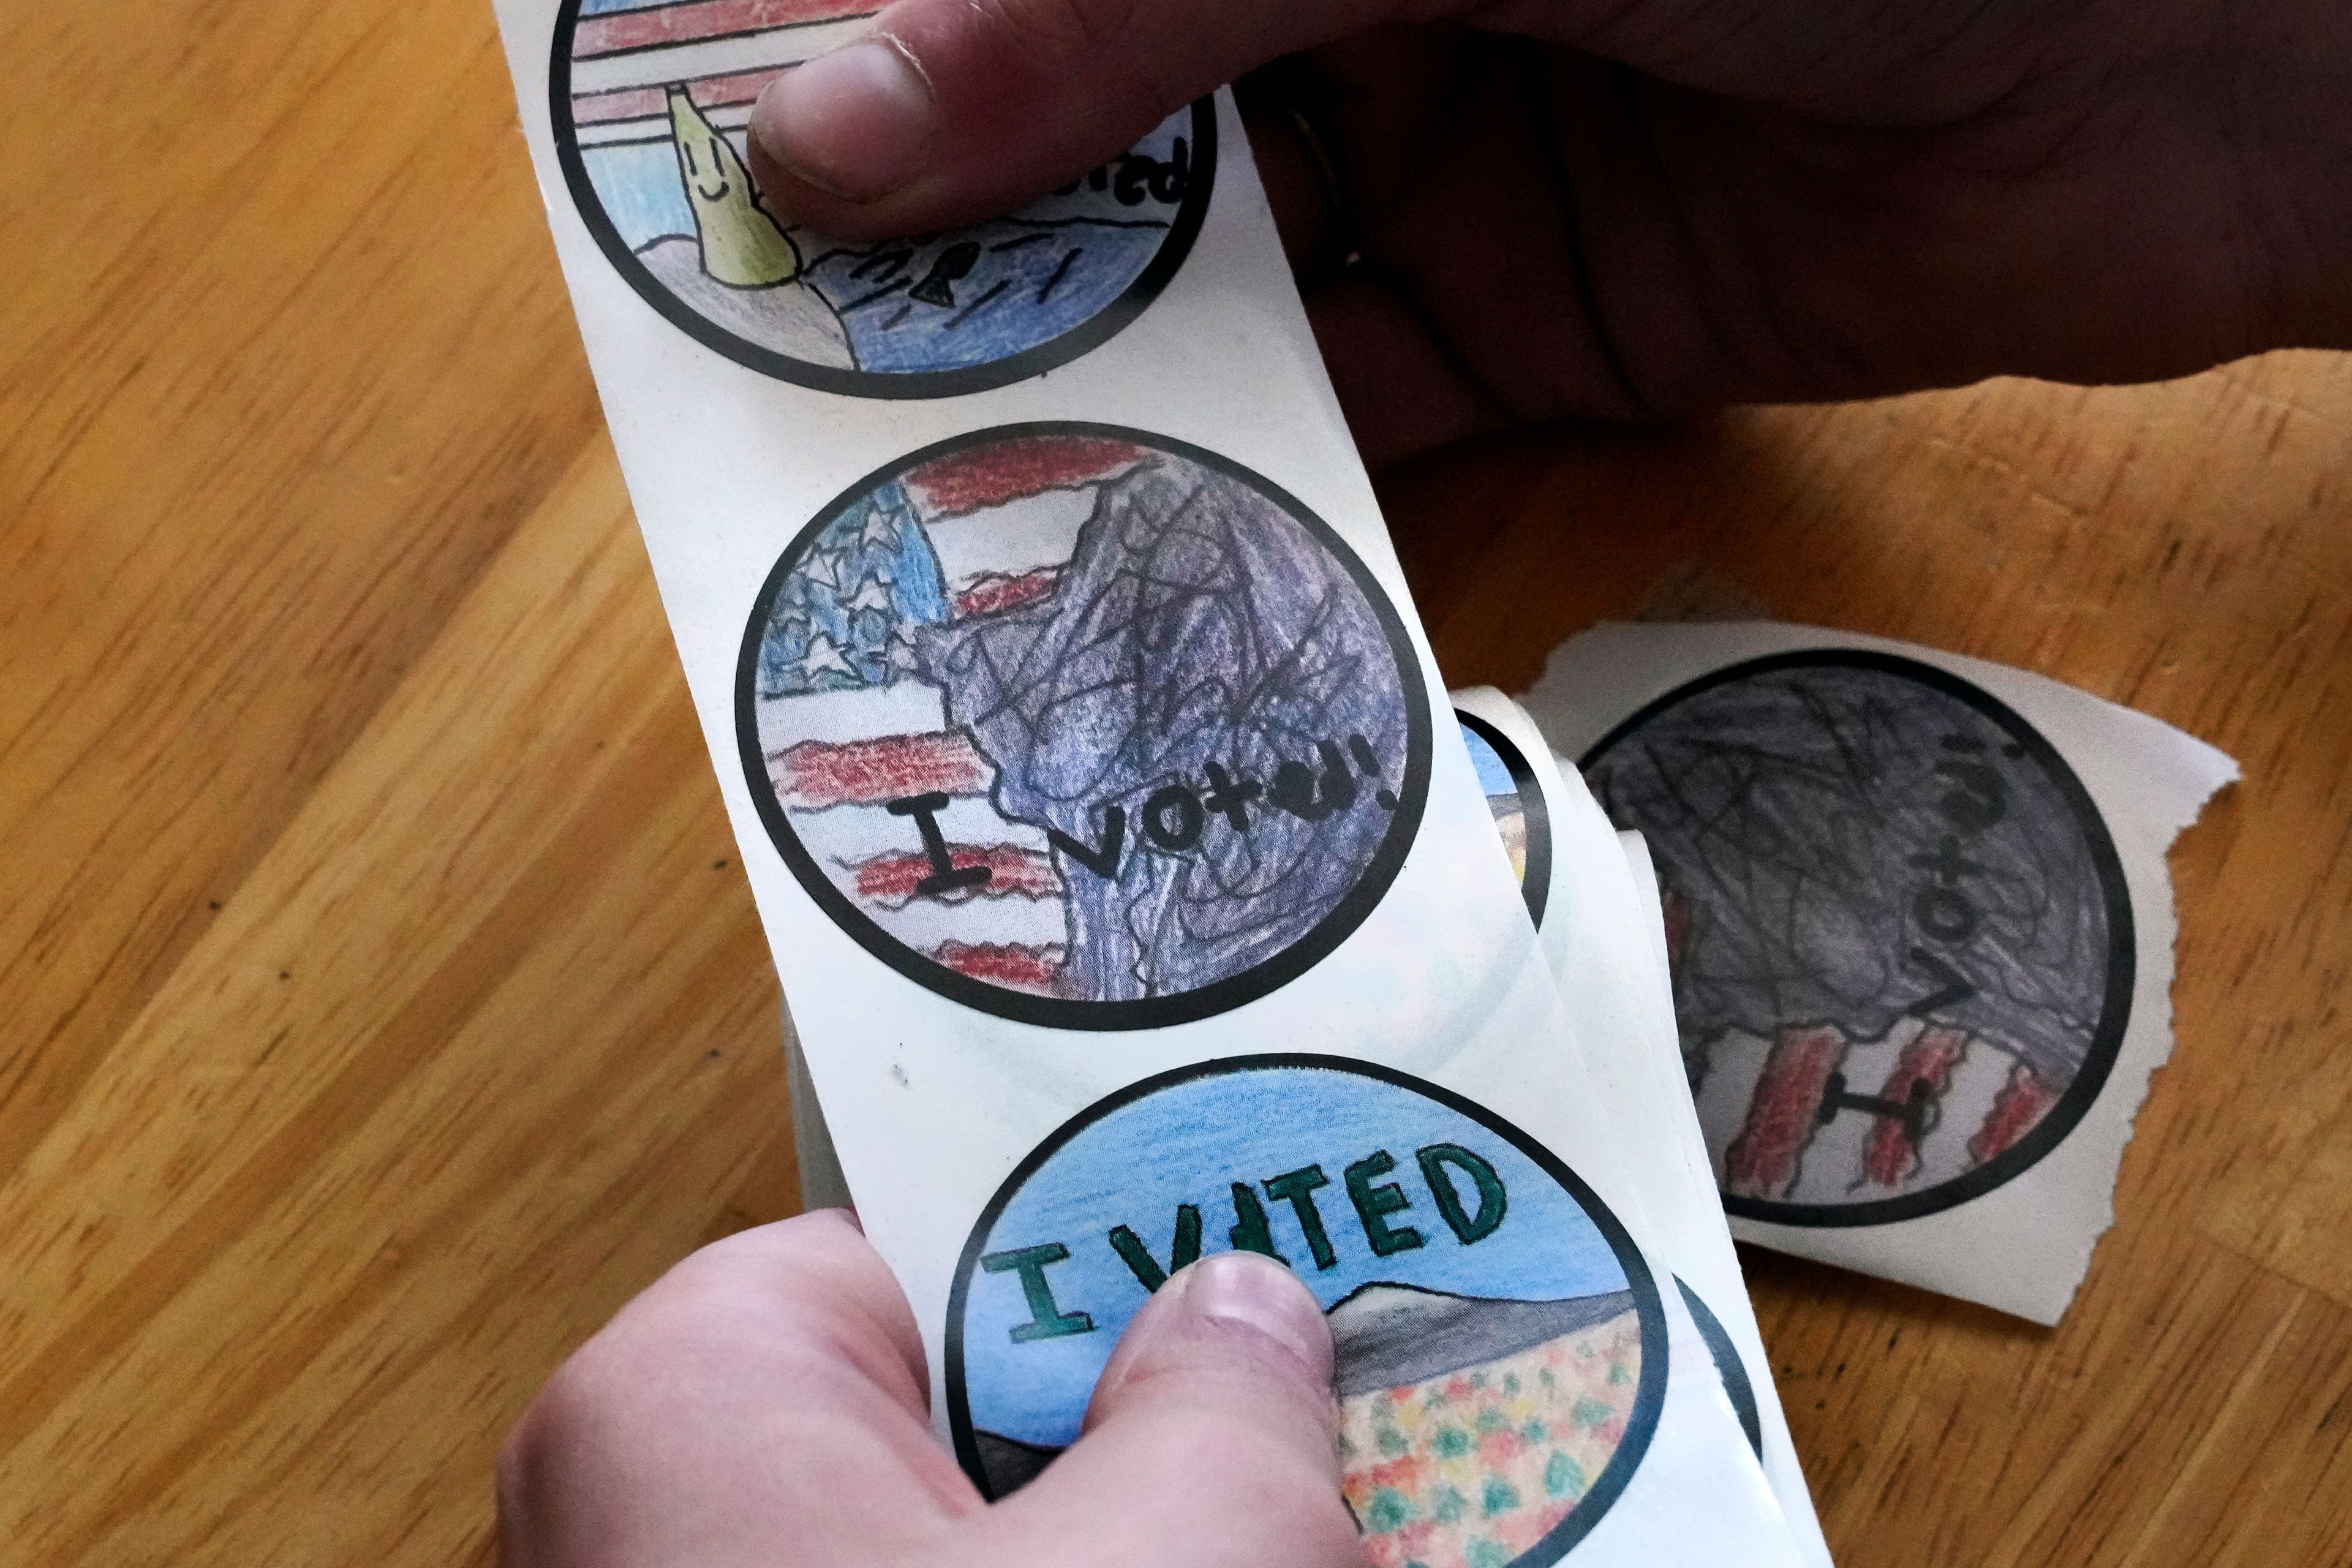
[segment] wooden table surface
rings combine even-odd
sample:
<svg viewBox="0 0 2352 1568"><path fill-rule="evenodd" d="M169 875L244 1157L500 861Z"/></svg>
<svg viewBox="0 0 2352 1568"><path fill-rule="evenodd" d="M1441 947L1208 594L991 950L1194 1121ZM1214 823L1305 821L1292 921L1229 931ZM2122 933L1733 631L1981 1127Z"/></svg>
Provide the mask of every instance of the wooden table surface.
<svg viewBox="0 0 2352 1568"><path fill-rule="evenodd" d="M7 289L0 291L0 1522L5 1564L435 1564L488 1561L494 1446L546 1372L621 1301L696 1244L795 1207L772 976L556 273L485 0L142 8L99 1L26 11L0 78L15 134L0 140ZM1848 408L1744 412L1662 433L1549 431L1427 460L1385 487L1448 679L1524 685L1556 640L1601 616L1755 603L1783 617L1903 637L2053 674L2220 743L2246 769L2173 856L2181 915L2177 1051L2144 1110L2088 1284L2057 1331L1760 1252L1748 1258L1781 1388L1838 1556L1845 1565L2304 1565L2352 1562L2352 360L2274 356L2163 388L2087 392L2014 384Z"/></svg>

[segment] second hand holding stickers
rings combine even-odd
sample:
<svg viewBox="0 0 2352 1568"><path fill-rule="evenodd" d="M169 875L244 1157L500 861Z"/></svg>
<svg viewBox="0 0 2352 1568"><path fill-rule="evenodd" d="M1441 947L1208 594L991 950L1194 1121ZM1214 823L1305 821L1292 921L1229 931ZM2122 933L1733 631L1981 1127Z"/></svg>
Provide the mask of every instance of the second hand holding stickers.
<svg viewBox="0 0 2352 1568"><path fill-rule="evenodd" d="M863 8L808 0L498 0L529 140L596 377L773 953L866 1232L905 1287L932 1366L935 1418L988 1485L981 1433L1044 1450L1068 1439L1117 1325L1192 1250L1251 1244L1278 1253L1325 1292L1354 1369L1349 1501L1386 1561L1486 1568L1559 1556L1629 1567L1798 1561L1686 1309L1643 1258L1641 1209L1566 1042L1570 1029L1453 727L1375 503L1325 378L1227 97L1177 112L1125 156L1003 223L894 247L838 247L803 231L750 185L741 118L761 83L858 26ZM1139 1159L1103 1155L1127 1128L1185 1106ZM1041 1384L1000 1375L1019 1354L1070 1369ZM1267 1125L1225 1122L1242 1097ZM1297 1132L1296 1157L1254 1137Z"/></svg>

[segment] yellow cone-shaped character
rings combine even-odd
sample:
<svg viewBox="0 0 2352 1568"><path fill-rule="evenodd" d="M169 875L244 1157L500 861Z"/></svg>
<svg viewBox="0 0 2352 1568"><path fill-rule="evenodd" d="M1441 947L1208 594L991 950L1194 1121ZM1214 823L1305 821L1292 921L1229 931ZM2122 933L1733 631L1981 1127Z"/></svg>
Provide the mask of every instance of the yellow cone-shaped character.
<svg viewBox="0 0 2352 1568"><path fill-rule="evenodd" d="M790 281L800 274L801 263L797 248L777 221L760 203L740 154L694 103L683 85L666 89L674 143L697 226L703 270L719 282L739 288L768 287Z"/></svg>

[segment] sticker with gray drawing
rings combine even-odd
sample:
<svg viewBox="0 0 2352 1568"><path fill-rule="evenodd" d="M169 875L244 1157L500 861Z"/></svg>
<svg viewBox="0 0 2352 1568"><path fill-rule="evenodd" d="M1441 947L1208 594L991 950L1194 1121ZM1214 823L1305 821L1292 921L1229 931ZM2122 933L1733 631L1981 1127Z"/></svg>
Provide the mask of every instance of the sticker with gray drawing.
<svg viewBox="0 0 2352 1568"><path fill-rule="evenodd" d="M942 442L860 481L793 540L757 599L738 674L738 742L754 800L775 844L811 897L866 949L917 983L1000 1016L1073 1029L1139 1029L1203 1017L1256 998L1305 972L1357 928L1395 879L1425 806L1432 742L1427 691L1402 620L1360 559L1304 505L1235 465L1182 443L1118 427L1061 423L1005 427Z"/></svg>
<svg viewBox="0 0 2352 1568"><path fill-rule="evenodd" d="M1795 1225L1874 1225L1934 1213L1990 1191L2045 1156L2080 1120L2112 1068L2128 1015L2135 965L2131 909L2114 841L2073 769L2023 718L1969 682L1925 663L1874 652L1828 650L1771 656L1722 668L1652 701L1591 748L1580 765L1617 826L1644 834L1660 873L1685 1065L1727 1209L1739 1215Z"/></svg>
<svg viewBox="0 0 2352 1568"><path fill-rule="evenodd" d="M551 109L559 157L583 217L615 269L659 312L709 347L765 374L825 391L872 397L929 397L976 392L1036 374L1087 352L1135 319L1172 278L1201 229L1215 163L1213 104L1207 100L1175 113L1119 156L1003 219L902 241L837 244L803 226L760 191L748 167L747 121L761 89L798 63L856 36L878 8L871 0L567 0L559 16L551 60Z"/></svg>
<svg viewBox="0 0 2352 1568"><path fill-rule="evenodd" d="M1024 1162L987 1206L961 1258L949 1305L945 1368L950 1429L961 1461L987 1495L1001 1498L1029 1480L1076 1436L1095 1383L1123 1328L1169 1275L1206 1252L1248 1248L1286 1262L1323 1303L1336 1342L1343 1493L1377 1568L1535 1568L1560 1558L1605 1514L1642 1461L1663 1409L1667 1334L1657 1284L1620 1223L1576 1175L1534 1141L1479 1106L1400 1073L1334 1058L1288 1055L1232 1058L1180 1069L1132 1085L1074 1117Z"/></svg>

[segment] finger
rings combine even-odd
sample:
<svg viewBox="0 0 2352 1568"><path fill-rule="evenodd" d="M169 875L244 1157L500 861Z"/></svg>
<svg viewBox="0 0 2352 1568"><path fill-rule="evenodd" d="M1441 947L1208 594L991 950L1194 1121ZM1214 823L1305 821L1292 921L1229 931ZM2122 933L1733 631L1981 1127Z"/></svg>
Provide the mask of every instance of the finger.
<svg viewBox="0 0 2352 1568"><path fill-rule="evenodd" d="M1558 51L1540 53L1468 28L1397 26L1358 36L1312 56L1357 244L1428 333L1514 422L1573 417L1633 417L1652 412L1596 296L1592 247L1622 252L1629 238L1591 206L1591 193L1564 175L1556 149L1600 142L1617 128L1622 71ZM1552 58L1566 60L1556 79L1539 74ZM1639 148L1623 148L1619 156L1637 163Z"/></svg>
<svg viewBox="0 0 2352 1568"><path fill-rule="evenodd" d="M559 1370L510 1436L499 1466L500 1532L516 1564L659 1562L730 1563L784 1547L784 1560L855 1562L877 1542L919 1554L983 1504L929 1433L923 1355L914 1319L888 1270L844 1211L823 1211L744 1233L693 1254L632 1302Z"/></svg>
<svg viewBox="0 0 2352 1568"><path fill-rule="evenodd" d="M1368 468L1376 471L1430 450L1513 422L1508 413L1450 350L1405 297L1369 268L1352 268L1304 296L1309 319L1353 438Z"/></svg>
<svg viewBox="0 0 2352 1568"><path fill-rule="evenodd" d="M1172 1277L1135 1318L1101 1375L1081 1439L975 1527L965 1560L984 1568L1075 1568L1109 1563L1147 1562L1168 1568L1364 1568L1361 1542L1339 1493L1330 1335L1316 1300L1283 1266L1250 1252L1215 1254Z"/></svg>
<svg viewBox="0 0 2352 1568"><path fill-rule="evenodd" d="M1368 24L1395 6L1388 0L896 0L861 38L780 75L760 96L750 119L753 169L768 196L800 220L845 239L904 236L995 216L1114 155L1189 101L1275 58Z"/></svg>
<svg viewBox="0 0 2352 1568"><path fill-rule="evenodd" d="M1293 62L1279 62L1235 83L1236 100L1259 177L1286 258L1302 289L1332 275L1346 260L1349 246L1341 214L1338 177L1298 103L1299 74L1285 68Z"/></svg>

